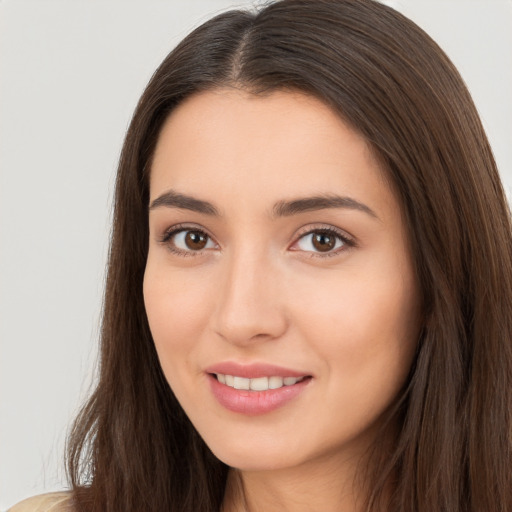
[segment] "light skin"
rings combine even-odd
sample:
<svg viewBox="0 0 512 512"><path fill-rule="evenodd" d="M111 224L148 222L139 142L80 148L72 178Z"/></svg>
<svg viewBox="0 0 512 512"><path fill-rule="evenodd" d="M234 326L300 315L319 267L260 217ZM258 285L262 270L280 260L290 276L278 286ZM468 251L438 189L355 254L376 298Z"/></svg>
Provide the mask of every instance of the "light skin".
<svg viewBox="0 0 512 512"><path fill-rule="evenodd" d="M404 385L414 357L420 317L419 295L400 208L381 168L363 138L320 101L297 92L283 91L260 96L229 88L198 93L179 105L164 123L156 148L150 174L149 251L144 282L144 297L150 327L165 377L190 419L215 455L231 467L224 511L358 511L362 502L359 486L354 483L356 467L373 440L382 416ZM266 363L292 369L309 377L301 393L277 409L262 414L250 415L228 410L212 394L207 367L226 361L242 364ZM243 483L246 504L235 486L238 476Z"/></svg>

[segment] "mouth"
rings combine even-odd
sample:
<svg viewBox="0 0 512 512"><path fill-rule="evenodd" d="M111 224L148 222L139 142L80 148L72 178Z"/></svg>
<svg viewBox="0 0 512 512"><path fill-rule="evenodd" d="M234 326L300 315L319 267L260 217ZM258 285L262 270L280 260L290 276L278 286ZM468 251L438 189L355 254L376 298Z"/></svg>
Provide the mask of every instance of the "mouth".
<svg viewBox="0 0 512 512"><path fill-rule="evenodd" d="M218 373L212 373L212 377L216 378L218 382L232 388L239 390L254 391L259 392L279 389L286 386L292 386L312 377L307 375L298 377L288 376L266 376L251 378L233 375Z"/></svg>
<svg viewBox="0 0 512 512"><path fill-rule="evenodd" d="M313 376L294 370L278 366L266 364L258 364L242 365L231 362L226 362L207 369L205 373L209 376L210 389L219 404L231 412L251 416L266 414L281 408L291 402L296 402L310 387Z"/></svg>

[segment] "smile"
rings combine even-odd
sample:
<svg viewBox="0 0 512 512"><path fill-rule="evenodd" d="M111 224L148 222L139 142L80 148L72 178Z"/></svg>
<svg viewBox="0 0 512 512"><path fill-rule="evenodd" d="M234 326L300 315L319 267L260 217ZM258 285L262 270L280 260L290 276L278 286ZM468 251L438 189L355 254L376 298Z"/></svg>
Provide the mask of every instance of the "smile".
<svg viewBox="0 0 512 512"><path fill-rule="evenodd" d="M246 377L224 373L213 373L208 374L209 387L217 402L224 408L235 413L252 416L266 414L283 407L290 402L298 399L310 386L312 376L268 376Z"/></svg>
<svg viewBox="0 0 512 512"><path fill-rule="evenodd" d="M238 390L263 391L278 389L284 386L291 386L305 379L305 376L299 377L286 377L276 376L251 378L247 378L239 376L229 375L218 373L214 375L220 383Z"/></svg>

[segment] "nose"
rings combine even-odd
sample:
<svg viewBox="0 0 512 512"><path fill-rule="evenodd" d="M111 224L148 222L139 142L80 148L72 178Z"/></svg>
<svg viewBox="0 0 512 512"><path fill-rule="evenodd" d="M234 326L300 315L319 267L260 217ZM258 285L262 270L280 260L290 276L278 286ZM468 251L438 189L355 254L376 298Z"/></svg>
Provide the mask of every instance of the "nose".
<svg viewBox="0 0 512 512"><path fill-rule="evenodd" d="M286 331L288 323L285 312L285 303L282 282L278 270L269 257L246 254L233 255L225 263L222 274L217 305L212 319L215 332L228 342L238 345L246 345L259 341L277 339Z"/></svg>

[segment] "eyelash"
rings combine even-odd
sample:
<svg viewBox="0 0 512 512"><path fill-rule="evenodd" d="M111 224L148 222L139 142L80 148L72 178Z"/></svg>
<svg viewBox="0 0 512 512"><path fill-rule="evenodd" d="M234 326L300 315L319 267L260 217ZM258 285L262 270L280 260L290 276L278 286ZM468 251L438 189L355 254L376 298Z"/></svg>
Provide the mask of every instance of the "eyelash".
<svg viewBox="0 0 512 512"><path fill-rule="evenodd" d="M315 233L330 235L336 237L343 243L342 247L336 250L323 253L322 252L304 251L311 257L318 257L323 258L336 256L356 245L355 240L350 237L344 232L333 227L327 227L323 226L310 228L306 231L298 234L297 241L306 236ZM160 243L166 245L171 252L180 256L187 257L193 257L202 255L203 250L193 251L184 251L173 246L170 242L174 236L181 232L186 231L196 232L201 234L212 240L208 233L202 229L187 225L178 224L167 230L160 239Z"/></svg>
<svg viewBox="0 0 512 512"><path fill-rule="evenodd" d="M180 256L188 257L190 256L194 257L200 255L204 252L202 251L184 251L177 248L173 246L170 242L173 236L174 236L181 232L185 231L196 232L205 235L209 239L213 239L203 229L197 228L193 226L189 226L181 224L178 224L167 230L162 237L160 241L162 244L166 245L171 252Z"/></svg>
<svg viewBox="0 0 512 512"><path fill-rule="evenodd" d="M301 239L312 234L317 234L330 235L342 241L342 247L326 252L304 251L312 258L324 258L337 256L356 245L355 240L344 232L333 227L318 226L320 227L309 227L303 232L299 232L297 239L294 245Z"/></svg>

